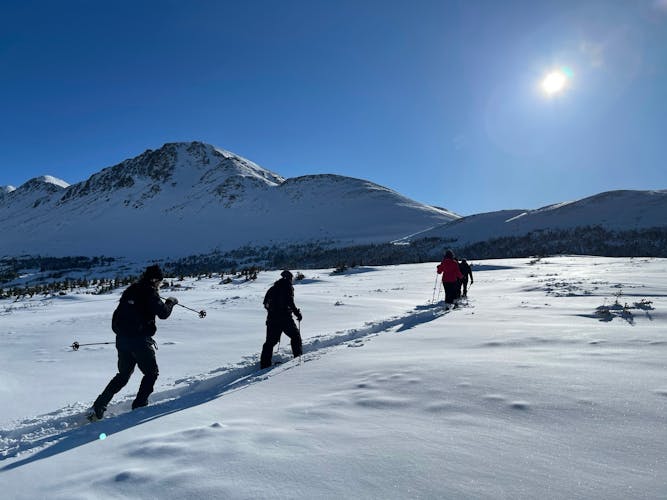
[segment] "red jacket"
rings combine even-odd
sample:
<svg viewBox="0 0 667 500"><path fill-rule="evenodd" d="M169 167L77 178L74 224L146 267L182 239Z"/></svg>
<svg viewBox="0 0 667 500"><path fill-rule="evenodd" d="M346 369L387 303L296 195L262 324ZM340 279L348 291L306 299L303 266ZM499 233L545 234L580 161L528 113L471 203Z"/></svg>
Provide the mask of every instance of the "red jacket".
<svg viewBox="0 0 667 500"><path fill-rule="evenodd" d="M442 279L443 283L451 283L463 278L463 274L461 272L459 268L458 262L453 259L449 258L444 258L442 262L437 266L437 274L443 274Z"/></svg>

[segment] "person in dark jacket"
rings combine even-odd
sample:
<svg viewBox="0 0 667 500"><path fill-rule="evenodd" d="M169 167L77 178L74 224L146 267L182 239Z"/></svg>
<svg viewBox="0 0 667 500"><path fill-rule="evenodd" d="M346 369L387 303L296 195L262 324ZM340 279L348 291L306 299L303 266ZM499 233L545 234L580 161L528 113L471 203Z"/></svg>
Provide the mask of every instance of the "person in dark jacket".
<svg viewBox="0 0 667 500"><path fill-rule="evenodd" d="M467 297L468 279L469 277L470 281L471 286L474 281L471 267L464 258L459 263L460 270L463 275L462 282L463 291L462 292L462 297Z"/></svg>
<svg viewBox="0 0 667 500"><path fill-rule="evenodd" d="M447 250L441 263L437 267L437 273L442 275L442 281L445 292L445 302L447 306L454 304L458 294L458 280L464 278L459 268L458 262L454 259L454 255L451 250Z"/></svg>
<svg viewBox="0 0 667 500"><path fill-rule="evenodd" d="M137 365L143 374L140 386L132 405L133 410L147 405L149 395L153 392L154 384L159 374L153 337L157 329L154 317L165 319L169 317L178 300L172 297L163 302L158 293L158 288L163 278L163 273L158 265L147 266L140 279L125 290L113 315L112 328L116 334L116 345L118 357L118 371L95 401L88 417L91 420L98 420L102 418L110 401L128 382Z"/></svg>
<svg viewBox="0 0 667 500"><path fill-rule="evenodd" d="M266 293L263 303L265 308L268 312L266 323L266 340L261 351L260 365L262 369L271 366L272 355L275 345L279 342L281 334L285 333L291 340L292 356L297 357L302 355L302 341L300 333L291 315L295 315L299 322L303 319L301 313L294 303L294 289L292 284L293 274L285 269L281 274L281 279L275 282Z"/></svg>

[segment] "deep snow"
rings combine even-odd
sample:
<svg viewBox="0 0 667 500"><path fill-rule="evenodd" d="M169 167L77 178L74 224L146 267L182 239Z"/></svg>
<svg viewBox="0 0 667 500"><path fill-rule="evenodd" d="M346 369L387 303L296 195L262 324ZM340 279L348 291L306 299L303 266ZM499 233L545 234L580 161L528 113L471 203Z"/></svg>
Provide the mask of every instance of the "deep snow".
<svg viewBox="0 0 667 500"><path fill-rule="evenodd" d="M220 278L183 281L181 290L162 290L190 307L208 311L205 320L180 307L158 326L160 377L149 407L132 412L128 408L140 380L138 372L111 404L108 419L82 426L83 413L116 370L113 345L86 346L73 353L70 344L113 341L109 320L120 291L102 297L75 293L60 297L0 301L0 397L0 479L5 499L199 498L667 498L667 327L667 259L556 257L476 262L469 301L461 308L445 313L435 291L435 263L357 269L339 276L329 270L303 271L307 278L296 285L296 301L303 311L304 357L291 361L285 337L275 358L286 362L268 370L257 371L258 355L264 336L263 293L279 273L262 272L257 281L223 285Z"/></svg>

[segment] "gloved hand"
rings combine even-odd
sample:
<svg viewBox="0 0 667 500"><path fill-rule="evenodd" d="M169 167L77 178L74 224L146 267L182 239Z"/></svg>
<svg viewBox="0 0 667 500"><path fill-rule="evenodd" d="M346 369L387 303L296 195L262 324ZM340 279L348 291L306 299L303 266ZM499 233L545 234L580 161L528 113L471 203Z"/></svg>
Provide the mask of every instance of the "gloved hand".
<svg viewBox="0 0 667 500"><path fill-rule="evenodd" d="M177 299L174 297L168 297L166 300L166 304L172 306L172 307L178 304L178 299Z"/></svg>
<svg viewBox="0 0 667 500"><path fill-rule="evenodd" d="M299 322L300 321L302 320L302 315L300 309L297 309L295 315Z"/></svg>

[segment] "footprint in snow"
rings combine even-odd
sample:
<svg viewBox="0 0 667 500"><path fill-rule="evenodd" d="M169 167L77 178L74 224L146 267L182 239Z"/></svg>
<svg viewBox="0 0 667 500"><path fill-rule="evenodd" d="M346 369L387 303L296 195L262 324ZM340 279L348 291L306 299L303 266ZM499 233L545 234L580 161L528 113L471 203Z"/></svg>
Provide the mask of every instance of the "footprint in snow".
<svg viewBox="0 0 667 500"><path fill-rule="evenodd" d="M510 403L510 408L517 410L528 410L530 409L530 405L528 402L524 401L515 401Z"/></svg>
<svg viewBox="0 0 667 500"><path fill-rule="evenodd" d="M506 398L503 396L499 394L488 394L484 396L483 395L483 399L494 402L504 402Z"/></svg>

